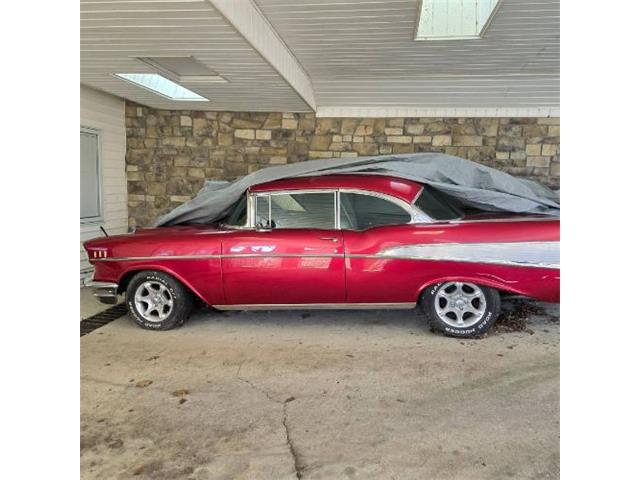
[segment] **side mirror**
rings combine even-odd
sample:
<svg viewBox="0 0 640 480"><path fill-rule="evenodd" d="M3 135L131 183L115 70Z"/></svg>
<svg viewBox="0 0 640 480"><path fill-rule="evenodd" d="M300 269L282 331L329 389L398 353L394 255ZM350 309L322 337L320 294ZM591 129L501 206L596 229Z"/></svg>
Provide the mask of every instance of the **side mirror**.
<svg viewBox="0 0 640 480"><path fill-rule="evenodd" d="M255 227L257 232L267 232L272 230L272 225L271 225L267 222L258 222Z"/></svg>

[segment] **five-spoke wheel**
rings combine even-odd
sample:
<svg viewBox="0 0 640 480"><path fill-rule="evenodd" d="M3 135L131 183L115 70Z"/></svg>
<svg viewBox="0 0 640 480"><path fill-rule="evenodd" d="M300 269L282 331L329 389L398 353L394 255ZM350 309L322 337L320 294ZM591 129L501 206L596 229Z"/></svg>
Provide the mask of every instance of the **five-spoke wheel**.
<svg viewBox="0 0 640 480"><path fill-rule="evenodd" d="M154 271L143 271L135 275L130 281L127 287L127 306L131 316L140 326L150 329L165 330L181 325L186 320L192 307L192 295L181 283L171 276L162 272Z"/></svg>
<svg viewBox="0 0 640 480"><path fill-rule="evenodd" d="M475 284L462 282L448 282L437 291L435 301L436 311L440 319L444 322L454 327L468 327L473 325L479 321L485 313L486 307L486 299L484 294L480 288Z"/></svg>
<svg viewBox="0 0 640 480"><path fill-rule="evenodd" d="M137 309L145 320L153 322L159 322L165 320L171 313L173 306L173 297L169 289L163 284L157 281L146 281L139 286L135 293L135 304Z"/></svg>
<svg viewBox="0 0 640 480"><path fill-rule="evenodd" d="M421 302L429 323L432 328L454 336L471 337L477 336L489 330L495 321L500 311L500 298L498 292L494 289L463 281L450 281L431 286L424 291L421 298Z"/></svg>

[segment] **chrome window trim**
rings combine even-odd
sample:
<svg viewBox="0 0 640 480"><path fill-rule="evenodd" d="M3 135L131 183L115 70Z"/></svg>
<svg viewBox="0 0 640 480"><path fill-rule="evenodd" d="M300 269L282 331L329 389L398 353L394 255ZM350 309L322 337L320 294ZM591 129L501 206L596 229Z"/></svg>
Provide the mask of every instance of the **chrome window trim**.
<svg viewBox="0 0 640 480"><path fill-rule="evenodd" d="M322 193L331 193L334 197L334 228L332 229L338 230L339 220L337 216L337 206L336 206L338 194L336 189L289 189L287 190L277 190L265 192L253 192L250 194L251 198L251 202L254 206L251 221L251 227L255 229L256 224L257 210L256 202L258 197L262 197L269 196L269 221L271 221L271 195L294 195L299 194ZM279 230L289 230L290 228L276 228Z"/></svg>
<svg viewBox="0 0 640 480"><path fill-rule="evenodd" d="M420 223L433 223L433 219L414 205L407 202L399 198L386 194L361 189L349 188L339 188L337 193L351 193L372 196L388 201L398 206L407 212L410 216L410 220L408 223L400 224L395 225L404 225ZM339 222L339 230L343 229ZM393 225L392 223L387 226Z"/></svg>
<svg viewBox="0 0 640 480"><path fill-rule="evenodd" d="M252 229L251 220L252 205L250 204L251 198L249 191L248 190L245 194L247 198L247 205L246 203L247 211L247 217L246 221L244 225L232 225L222 222L220 224L222 227L235 230L243 230Z"/></svg>
<svg viewBox="0 0 640 480"><path fill-rule="evenodd" d="M425 190L425 186L422 186L418 193L412 201L411 204L414 208L430 219L429 223L439 224L446 223L452 223L462 221L464 215L462 211L456 207L448 203L447 202L447 206L454 210L455 212L459 213L459 216L452 219L444 220L438 220L431 217L419 207L415 203Z"/></svg>
<svg viewBox="0 0 640 480"><path fill-rule="evenodd" d="M560 221L560 217L547 216L541 217L532 217L523 216L519 217L515 217L498 219L479 219L467 218L463 217L459 219L455 219L441 222L444 223L462 224L467 223L502 223L523 222L554 221Z"/></svg>
<svg viewBox="0 0 640 480"><path fill-rule="evenodd" d="M422 186L417 193L411 202L412 205L415 205L415 203L419 197L420 197L423 192L425 188L426 187Z"/></svg>
<svg viewBox="0 0 640 480"><path fill-rule="evenodd" d="M334 229L339 230L343 230L340 220L340 210L341 206L340 197L340 193L350 193L373 196L390 202L398 206L410 215L410 222L397 225L403 225L423 223L436 223L433 219L416 206L401 199L387 194L362 189L352 188L337 188L335 189L296 189L278 190L263 192L251 192L249 198L248 203L251 207L252 213L249 228L255 229L256 223L257 208L256 203L258 197L268 196L271 203L271 195L288 194L293 195L297 194L320 193L334 193ZM271 220L271 205L269 216ZM419 191L422 192L424 187Z"/></svg>

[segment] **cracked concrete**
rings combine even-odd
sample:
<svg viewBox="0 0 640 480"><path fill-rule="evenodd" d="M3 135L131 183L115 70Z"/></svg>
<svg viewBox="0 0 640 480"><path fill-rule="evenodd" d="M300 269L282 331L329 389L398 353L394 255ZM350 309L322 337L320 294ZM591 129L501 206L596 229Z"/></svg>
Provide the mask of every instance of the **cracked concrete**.
<svg viewBox="0 0 640 480"><path fill-rule="evenodd" d="M287 403L294 400L294 397L291 397L283 402L283 419L282 423L285 430L287 443L290 452L293 459L294 467L296 476L298 480L302 479L302 473L305 468L300 455L292 440L289 426L288 425Z"/></svg>
<svg viewBox="0 0 640 480"><path fill-rule="evenodd" d="M264 394L269 401L278 403L282 405L283 413L282 423L284 430L287 444L292 457L296 476L298 480L302 478L302 471L304 467L301 462L300 457L295 447L291 438L289 427L287 423L287 404L296 399L293 397L288 397L283 401L279 401L273 398L267 391L260 388L255 385L250 381L240 376L240 372L244 362L240 364L236 373L236 378L238 379Z"/></svg>
<svg viewBox="0 0 640 480"><path fill-rule="evenodd" d="M459 479L558 478L559 466L559 329L556 306L543 305L550 313L529 320L532 333L497 333L481 340L459 340L433 335L424 326L418 311L348 311L197 313L183 328L166 333L141 330L124 317L81 338L81 471L83 479L123 478L247 479ZM176 397L176 391L189 391Z"/></svg>

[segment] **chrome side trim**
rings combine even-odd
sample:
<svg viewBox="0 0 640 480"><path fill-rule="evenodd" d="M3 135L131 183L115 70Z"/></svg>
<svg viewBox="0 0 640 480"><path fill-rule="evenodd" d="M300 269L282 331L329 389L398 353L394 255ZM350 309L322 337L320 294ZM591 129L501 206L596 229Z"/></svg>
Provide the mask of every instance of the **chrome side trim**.
<svg viewBox="0 0 640 480"><path fill-rule="evenodd" d="M242 258L351 258L447 261L506 265L515 266L560 269L560 242L552 242L512 242L424 244L397 246L372 254L314 253L288 253L278 254L262 253L164 256L95 258L93 261L109 262L180 260L209 259Z"/></svg>
<svg viewBox="0 0 640 480"><path fill-rule="evenodd" d="M211 305L215 308L221 310L295 310L318 309L334 310L349 309L410 309L416 306L416 302L408 302L406 303L332 303L298 304L244 304L222 305Z"/></svg>
<svg viewBox="0 0 640 480"><path fill-rule="evenodd" d="M216 259L220 258L220 255L160 255L156 256L150 256L128 257L114 257L106 258L92 259L92 261L99 262L110 262L133 261L156 260L181 260L186 259L190 260L197 259Z"/></svg>
<svg viewBox="0 0 640 480"><path fill-rule="evenodd" d="M264 258L293 258L297 257L308 258L322 258L326 257L337 258L343 258L344 254L340 253L306 254L272 254L255 253L251 254L225 254L218 256L221 258L253 258L257 257Z"/></svg>
<svg viewBox="0 0 640 480"><path fill-rule="evenodd" d="M165 260L182 260L205 259L244 258L253 258L257 257L266 258L280 257L285 258L301 257L306 258L329 257L336 258L341 258L345 255L341 253L328 253L316 254L312 253L306 254L279 254L257 253L253 253L251 254L222 254L200 255L159 256L137 257L116 257L96 259L91 259L94 261L102 261L107 262L122 261Z"/></svg>
<svg viewBox="0 0 640 480"><path fill-rule="evenodd" d="M391 258L421 260L429 260L482 263L530 267L560 269L560 243L556 241L551 242L522 242L468 243L431 244L409 245L389 248L374 256L378 258Z"/></svg>
<svg viewBox="0 0 640 480"><path fill-rule="evenodd" d="M548 221L553 220L560 221L560 217L545 216L547 217L533 217L523 216L521 217L514 217L499 219L474 219L470 218L465 220L464 218L460 219L456 219L443 221L440 223L466 224L464 223L502 223L525 222L533 222Z"/></svg>

